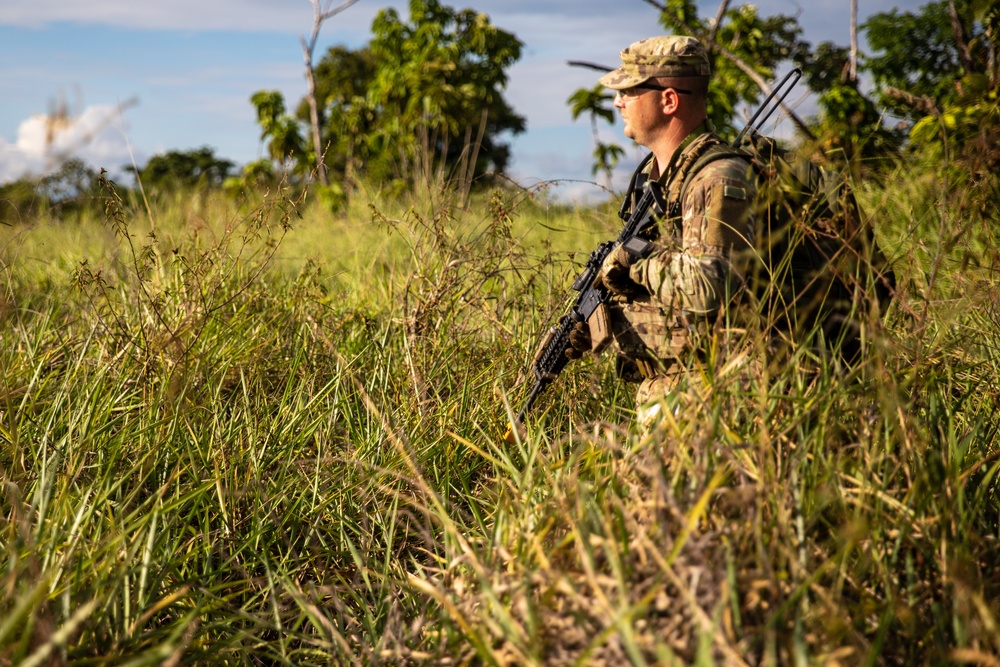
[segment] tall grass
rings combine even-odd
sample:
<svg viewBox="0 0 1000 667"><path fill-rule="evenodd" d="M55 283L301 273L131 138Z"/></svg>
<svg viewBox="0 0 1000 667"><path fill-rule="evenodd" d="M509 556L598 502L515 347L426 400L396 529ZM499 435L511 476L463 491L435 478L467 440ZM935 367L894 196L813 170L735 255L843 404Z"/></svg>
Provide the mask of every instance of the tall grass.
<svg viewBox="0 0 1000 667"><path fill-rule="evenodd" d="M787 363L751 377L722 375L688 394L652 433L632 428L631 395L604 359L572 365L540 400L524 438L509 446L499 437L529 382L528 361L539 334L563 312L567 287L590 248L614 233L613 211L564 209L526 191L488 192L463 209L444 191L388 202L376 191L361 193L340 217L276 193L238 204L199 198L169 202L146 213L108 191L106 215L69 226L47 219L1 231L0 526L5 565L0 577L0 664L889 664L959 662L994 665L1000 650L997 482L998 299L983 280L974 291L952 261L960 252L991 268L985 228L962 227L962 198L945 198L925 220L927 185L915 179L863 194L905 285L884 329L876 328L865 363L846 375L799 350Z"/></svg>

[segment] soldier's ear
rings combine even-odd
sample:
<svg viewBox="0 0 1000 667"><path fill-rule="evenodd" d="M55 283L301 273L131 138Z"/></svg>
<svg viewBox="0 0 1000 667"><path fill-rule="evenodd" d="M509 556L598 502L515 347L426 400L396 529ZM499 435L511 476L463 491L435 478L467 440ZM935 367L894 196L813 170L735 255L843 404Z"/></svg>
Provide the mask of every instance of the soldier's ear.
<svg viewBox="0 0 1000 667"><path fill-rule="evenodd" d="M672 88L668 88L660 92L660 102L662 111L666 114L676 114L680 105L680 94Z"/></svg>

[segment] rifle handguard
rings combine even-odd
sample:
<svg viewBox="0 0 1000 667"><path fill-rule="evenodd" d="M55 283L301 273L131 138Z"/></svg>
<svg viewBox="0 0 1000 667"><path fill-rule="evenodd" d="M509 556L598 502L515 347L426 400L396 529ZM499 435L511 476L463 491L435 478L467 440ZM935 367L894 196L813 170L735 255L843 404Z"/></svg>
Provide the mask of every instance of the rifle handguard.
<svg viewBox="0 0 1000 667"><path fill-rule="evenodd" d="M597 278L605 259L618 243L624 245L634 240L648 228L652 226L665 210L662 189L657 183L647 181L643 186L643 194L636 203L617 239L600 244L591 254L584 270L572 285L572 289L578 293L577 299L568 313L561 318L558 325L547 332L536 352L532 363L536 382L523 407L516 417L511 429L505 435L505 441L514 436L513 429L522 423L526 414L542 391L559 375L568 362L565 352L569 339L569 332L578 322L586 322L591 328L593 351L598 354L611 341L610 322L607 317L605 305L611 298L611 293ZM647 246L640 243L636 248L640 252L647 252Z"/></svg>

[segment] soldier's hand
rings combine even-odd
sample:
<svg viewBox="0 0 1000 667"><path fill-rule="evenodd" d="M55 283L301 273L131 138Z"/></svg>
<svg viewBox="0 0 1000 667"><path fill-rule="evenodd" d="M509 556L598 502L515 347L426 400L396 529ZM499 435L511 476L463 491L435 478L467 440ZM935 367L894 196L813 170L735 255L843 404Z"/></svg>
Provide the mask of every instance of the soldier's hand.
<svg viewBox="0 0 1000 667"><path fill-rule="evenodd" d="M581 321L576 323L569 333L569 346L565 349L565 354L568 359L573 360L580 358L592 349L592 341L589 324Z"/></svg>
<svg viewBox="0 0 1000 667"><path fill-rule="evenodd" d="M615 294L629 296L637 294L643 291L642 287L631 278L630 269L633 262L632 256L622 247L618 246L608 254L602 266L599 276L605 287Z"/></svg>

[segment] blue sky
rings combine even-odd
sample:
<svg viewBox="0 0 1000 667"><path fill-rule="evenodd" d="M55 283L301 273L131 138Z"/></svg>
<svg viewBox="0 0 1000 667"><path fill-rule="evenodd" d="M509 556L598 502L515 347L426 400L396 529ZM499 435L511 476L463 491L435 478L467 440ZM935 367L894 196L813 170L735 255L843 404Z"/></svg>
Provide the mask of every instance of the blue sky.
<svg viewBox="0 0 1000 667"><path fill-rule="evenodd" d="M313 7L305 0L0 0L0 183L50 169L60 155L73 154L113 172L134 160L140 165L157 152L212 146L219 156L241 164L257 158L262 150L250 96L260 89L282 90L291 107L305 94L300 36L310 31ZM513 139L512 177L524 185L557 178L567 182L556 193L568 199L601 196L590 170L593 137L588 120L573 121L565 101L575 89L595 84L596 72L565 65L571 58L615 65L619 50L637 39L660 33L656 10L643 0L468 0L446 4L486 12L496 26L515 33L525 44L522 60L511 69L506 98L528 121L528 132ZM802 6L791 0L763 0L757 4L762 14L796 14L808 40L849 44L849 0L813 0ZM361 46L369 40L371 22L378 10L392 6L407 18L406 1L362 0L324 24L317 49L317 58L331 45ZM913 1L858 0L860 17L888 9L914 10L924 3ZM60 127L47 151L44 117L63 103L72 121ZM620 125L601 127L606 140L621 140ZM714 16L718 2L699 2L702 16ZM641 149L630 148L626 164L637 162ZM810 99L798 99L803 114L810 114Z"/></svg>

